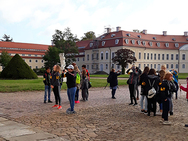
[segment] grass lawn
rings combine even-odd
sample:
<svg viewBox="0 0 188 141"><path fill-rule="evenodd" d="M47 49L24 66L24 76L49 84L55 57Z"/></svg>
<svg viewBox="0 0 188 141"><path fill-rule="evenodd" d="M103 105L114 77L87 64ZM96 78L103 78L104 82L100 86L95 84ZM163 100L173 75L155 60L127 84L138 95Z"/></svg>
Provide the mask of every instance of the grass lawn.
<svg viewBox="0 0 188 141"><path fill-rule="evenodd" d="M186 79L188 77L188 73L180 73L178 76L179 79Z"/></svg>
<svg viewBox="0 0 188 141"><path fill-rule="evenodd" d="M24 80L0 80L0 92L9 92L26 91L40 91L44 90L43 78L38 78L40 79ZM93 78L95 79L91 79L92 88L93 87L103 87L107 84L107 80L105 79L101 79ZM119 80L119 85L124 85L126 84L126 80ZM67 88L65 83L63 83L62 89L66 89Z"/></svg>
<svg viewBox="0 0 188 141"><path fill-rule="evenodd" d="M106 74L93 74L89 76L92 77L99 77L104 78L102 77L106 78L109 76ZM120 75L117 77L122 78L129 78L129 75L127 74L122 74L124 75Z"/></svg>

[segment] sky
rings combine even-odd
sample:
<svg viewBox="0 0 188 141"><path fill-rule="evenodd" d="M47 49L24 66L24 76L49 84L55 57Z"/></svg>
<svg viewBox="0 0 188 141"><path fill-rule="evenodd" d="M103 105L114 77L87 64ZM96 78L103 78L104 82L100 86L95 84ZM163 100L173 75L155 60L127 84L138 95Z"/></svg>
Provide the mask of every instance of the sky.
<svg viewBox="0 0 188 141"><path fill-rule="evenodd" d="M51 43L52 36L55 32L56 29L63 31L68 27L70 28L72 33L80 39L86 32L90 31L94 31L97 37L105 33L105 28L109 27L112 28L112 31L115 31L117 26L120 26L122 30L128 31L132 31L135 29L141 30L146 29L149 34L162 34L162 31L167 31L167 35L183 35L184 31L188 31L188 25L187 10L188 0L120 0L0 0L0 40L4 34L10 35L13 39L14 42L45 44L50 45Z"/></svg>

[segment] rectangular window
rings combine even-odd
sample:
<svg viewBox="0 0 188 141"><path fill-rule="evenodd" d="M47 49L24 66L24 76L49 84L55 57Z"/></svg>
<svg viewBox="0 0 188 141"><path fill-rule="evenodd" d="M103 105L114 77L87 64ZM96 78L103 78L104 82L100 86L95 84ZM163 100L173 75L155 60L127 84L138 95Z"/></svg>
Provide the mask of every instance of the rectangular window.
<svg viewBox="0 0 188 141"><path fill-rule="evenodd" d="M169 60L169 54L166 54L166 60Z"/></svg>
<svg viewBox="0 0 188 141"><path fill-rule="evenodd" d="M89 65L87 65L87 69L89 69Z"/></svg>
<svg viewBox="0 0 188 141"><path fill-rule="evenodd" d="M153 68L153 64L151 64L151 70Z"/></svg>
<svg viewBox="0 0 188 141"><path fill-rule="evenodd" d="M176 69L178 69L178 64L176 64Z"/></svg>
<svg viewBox="0 0 188 141"><path fill-rule="evenodd" d="M182 68L185 69L185 64L182 64Z"/></svg>
<svg viewBox="0 0 188 141"><path fill-rule="evenodd" d="M29 67L32 69L32 66Z"/></svg>
<svg viewBox="0 0 188 141"><path fill-rule="evenodd" d="M154 54L154 60L156 60L156 54Z"/></svg>
<svg viewBox="0 0 188 141"><path fill-rule="evenodd" d="M114 68L114 64L112 64L112 68Z"/></svg>
<svg viewBox="0 0 188 141"><path fill-rule="evenodd" d="M101 52L101 60L103 60L103 52Z"/></svg>
<svg viewBox="0 0 188 141"><path fill-rule="evenodd" d="M108 60L108 52L106 52L106 60Z"/></svg>
<svg viewBox="0 0 188 141"><path fill-rule="evenodd" d="M115 54L116 53L112 52L112 58L114 58Z"/></svg>
<svg viewBox="0 0 188 141"><path fill-rule="evenodd" d="M83 56L83 61L85 61L85 58Z"/></svg>
<svg viewBox="0 0 188 141"><path fill-rule="evenodd" d="M146 65L149 67L149 64Z"/></svg>
<svg viewBox="0 0 188 141"><path fill-rule="evenodd" d="M179 60L179 56L180 55L176 54L176 60Z"/></svg>
<svg viewBox="0 0 188 141"><path fill-rule="evenodd" d="M147 53L147 60L149 60L149 53Z"/></svg>
<svg viewBox="0 0 188 141"><path fill-rule="evenodd" d="M108 69L108 64L106 64L106 69Z"/></svg>
<svg viewBox="0 0 188 141"><path fill-rule="evenodd" d="M120 69L120 65L117 65L117 69Z"/></svg>
<svg viewBox="0 0 188 141"><path fill-rule="evenodd" d="M99 58L99 54L97 52L96 57L98 61Z"/></svg>
<svg viewBox="0 0 188 141"><path fill-rule="evenodd" d="M92 60L94 60L94 54L92 54Z"/></svg>
<svg viewBox="0 0 188 141"><path fill-rule="evenodd" d="M169 69L169 65L167 63L166 65L167 69Z"/></svg>
<svg viewBox="0 0 188 141"><path fill-rule="evenodd" d="M87 61L89 61L89 54L87 54Z"/></svg>
<svg viewBox="0 0 188 141"><path fill-rule="evenodd" d="M182 60L185 60L185 54L182 54Z"/></svg>
<svg viewBox="0 0 188 141"><path fill-rule="evenodd" d="M22 54L22 56L25 56L25 54Z"/></svg>
<svg viewBox="0 0 188 141"><path fill-rule="evenodd" d="M153 54L151 52L151 61L153 58Z"/></svg>
<svg viewBox="0 0 188 141"><path fill-rule="evenodd" d="M141 59L141 52L139 52L139 59Z"/></svg>
<svg viewBox="0 0 188 141"><path fill-rule="evenodd" d="M135 52L133 52L133 56L135 57Z"/></svg>
<svg viewBox="0 0 188 141"><path fill-rule="evenodd" d="M94 66L92 64L92 69L94 69Z"/></svg>
<svg viewBox="0 0 188 141"><path fill-rule="evenodd" d="M175 55L171 54L171 60L174 60L174 56Z"/></svg>
<svg viewBox="0 0 188 141"><path fill-rule="evenodd" d="M144 69L146 66L146 64L144 64Z"/></svg>
<svg viewBox="0 0 188 141"><path fill-rule="evenodd" d="M162 60L164 60L164 54L162 54Z"/></svg>
<svg viewBox="0 0 188 141"><path fill-rule="evenodd" d="M97 70L98 68L98 63L96 66Z"/></svg>
<svg viewBox="0 0 188 141"><path fill-rule="evenodd" d="M154 68L156 68L156 64L154 64Z"/></svg>
<svg viewBox="0 0 188 141"><path fill-rule="evenodd" d="M160 54L158 54L158 60L160 60Z"/></svg>
<svg viewBox="0 0 188 141"><path fill-rule="evenodd" d="M34 56L37 57L37 55Z"/></svg>
<svg viewBox="0 0 188 141"><path fill-rule="evenodd" d="M173 64L171 64L171 69L173 69Z"/></svg>
<svg viewBox="0 0 188 141"><path fill-rule="evenodd" d="M38 66L36 66L36 69L38 69Z"/></svg>
<svg viewBox="0 0 188 141"><path fill-rule="evenodd" d="M141 64L140 63L138 67L141 68Z"/></svg>
<svg viewBox="0 0 188 141"><path fill-rule="evenodd" d="M144 61L146 58L146 53L144 53Z"/></svg>

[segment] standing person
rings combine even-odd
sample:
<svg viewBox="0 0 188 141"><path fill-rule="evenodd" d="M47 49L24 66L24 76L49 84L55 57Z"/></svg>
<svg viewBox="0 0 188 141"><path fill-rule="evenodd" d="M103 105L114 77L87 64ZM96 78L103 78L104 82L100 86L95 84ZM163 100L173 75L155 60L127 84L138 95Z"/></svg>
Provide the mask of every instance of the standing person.
<svg viewBox="0 0 188 141"><path fill-rule="evenodd" d="M170 109L169 110L170 104L171 92L175 91L176 87L175 89L175 84L174 87L172 84L171 86L171 82L173 79L172 75L173 76L170 72L169 72L165 74L164 80L161 85L160 84L159 90L161 94L163 105L163 111L162 115L163 121L162 119L163 124L171 124L168 120L168 113Z"/></svg>
<svg viewBox="0 0 188 141"><path fill-rule="evenodd" d="M122 71L118 70L116 73L114 68L113 67L110 73L110 77L109 75L110 79L110 89L112 89L112 99L117 99L115 97L115 93L118 86L118 83L117 76L121 74L119 73Z"/></svg>
<svg viewBox="0 0 188 141"><path fill-rule="evenodd" d="M47 93L48 95L48 103L52 103L52 101L50 99L51 91L50 82L50 78L51 74L50 71L50 67L47 67L45 72L43 76L43 81L45 85L45 90L44 99L44 103L46 103L47 99Z"/></svg>
<svg viewBox="0 0 188 141"><path fill-rule="evenodd" d="M166 65L164 63L161 67L161 70L164 70L166 73Z"/></svg>
<svg viewBox="0 0 188 141"><path fill-rule="evenodd" d="M60 75L60 66L58 65L54 65L53 70L50 81L51 83L51 87L53 90L55 98L55 105L52 107L58 107L58 109L62 109L61 103L60 90L60 81L59 83Z"/></svg>
<svg viewBox="0 0 188 141"><path fill-rule="evenodd" d="M150 112L153 111L155 117L156 115L156 95L158 91L159 87L157 86L159 86L159 82L160 82L159 78L156 74L156 73L155 69L150 69L148 75L148 77L144 79L144 82L142 82L142 85L145 86L145 89L148 95L147 94L148 108L148 116L150 116ZM152 92L152 96L150 95Z"/></svg>
<svg viewBox="0 0 188 141"><path fill-rule="evenodd" d="M82 70L85 70L87 74L88 83L90 83L90 75L87 69L86 70L86 65L82 65ZM88 100L89 92L87 88L87 95L86 100Z"/></svg>
<svg viewBox="0 0 188 141"><path fill-rule="evenodd" d="M82 71L81 83L82 97L83 101L86 101L88 96L87 97L88 92L87 94L88 88L88 78L86 70L85 69L83 70Z"/></svg>
<svg viewBox="0 0 188 141"><path fill-rule="evenodd" d="M176 100L178 97L178 88L179 90L178 81L178 72L175 70L173 69L169 71L173 74L174 85L175 83L176 86L176 93L175 91L176 95Z"/></svg>
<svg viewBox="0 0 188 141"><path fill-rule="evenodd" d="M138 76L136 88L137 96L137 100L139 100L139 91L138 87L140 83L139 84L140 78L140 74L141 76L142 72L137 66L136 69L137 73L138 71Z"/></svg>
<svg viewBox="0 0 188 141"><path fill-rule="evenodd" d="M135 95L137 82L138 76L138 72L136 72L136 69L134 65L129 69L128 69L126 73L129 74L130 74L130 76L127 82L129 85L130 97L131 103L128 105L132 105L133 103L133 98L135 102L134 106L137 105L137 101ZM132 70L132 72L129 71Z"/></svg>
<svg viewBox="0 0 188 141"><path fill-rule="evenodd" d="M187 82L187 88L183 87L183 85L182 87L180 83L180 89L186 92L187 92L186 98L188 103L188 77L186 78Z"/></svg>
<svg viewBox="0 0 188 141"><path fill-rule="evenodd" d="M66 114L73 114L75 113L74 109L75 101L75 95L77 87L76 86L76 74L74 70L74 66L72 65L70 65L66 68L68 69L68 73L67 70L64 70L62 74L62 77L66 77L67 79L67 83L66 81L67 85L68 89L67 87L67 93L70 104L70 108L68 108L66 112L68 113Z"/></svg>
<svg viewBox="0 0 188 141"><path fill-rule="evenodd" d="M76 73L76 86L77 88L75 96L75 103L80 103L79 99L79 95L80 83L80 78L81 74L79 69L77 65L74 66L74 70Z"/></svg>
<svg viewBox="0 0 188 141"><path fill-rule="evenodd" d="M147 87L141 84L145 81L143 80L148 77L149 68L147 65L144 69L143 73L141 74L139 84L140 82L141 88L141 99L140 103L141 107L141 112L147 113L148 102L147 101L147 96L148 94L145 87ZM143 102L145 98L145 109L143 109Z"/></svg>

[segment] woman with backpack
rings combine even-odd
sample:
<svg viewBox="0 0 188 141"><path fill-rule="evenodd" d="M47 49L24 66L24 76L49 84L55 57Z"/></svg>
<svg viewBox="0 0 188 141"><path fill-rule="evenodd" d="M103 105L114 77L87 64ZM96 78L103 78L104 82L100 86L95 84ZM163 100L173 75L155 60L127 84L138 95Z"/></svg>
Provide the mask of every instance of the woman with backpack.
<svg viewBox="0 0 188 141"><path fill-rule="evenodd" d="M121 74L119 73L122 71L118 70L116 73L115 70L116 69L112 68L110 74L108 78L110 80L108 80L110 84L110 89L112 89L112 99L117 99L115 97L115 93L118 86L118 83L117 76Z"/></svg>
<svg viewBox="0 0 188 141"><path fill-rule="evenodd" d="M77 65L74 66L74 70L76 73L76 86L77 88L75 96L75 103L80 103L79 100L79 96L80 82L80 78L81 74L79 69Z"/></svg>
<svg viewBox="0 0 188 141"><path fill-rule="evenodd" d="M148 77L149 68L147 65L144 69L144 70L140 77L140 82L139 83L141 86L141 99L140 103L141 107L141 112L146 113L147 113L147 108L148 104L147 99L147 92L145 88L147 86L141 85L143 81L144 83L144 79ZM145 98L145 109L143 109L143 102Z"/></svg>
<svg viewBox="0 0 188 141"><path fill-rule="evenodd" d="M87 97L89 96L87 96L88 92L87 94L88 88L88 76L86 70L82 70L81 84L81 88L80 88L82 91L82 99L83 101L87 101Z"/></svg>
<svg viewBox="0 0 188 141"><path fill-rule="evenodd" d="M155 69L150 69L149 74L148 72L148 77L145 78L145 79L142 83L143 86L145 86L146 94L147 92L148 109L148 116L150 116L150 114L151 110L154 114L155 117L156 115L156 95L158 91L159 82L160 82L159 78L156 74L156 73Z"/></svg>

